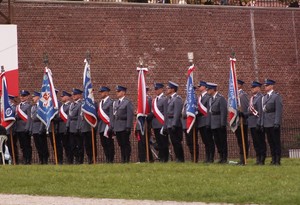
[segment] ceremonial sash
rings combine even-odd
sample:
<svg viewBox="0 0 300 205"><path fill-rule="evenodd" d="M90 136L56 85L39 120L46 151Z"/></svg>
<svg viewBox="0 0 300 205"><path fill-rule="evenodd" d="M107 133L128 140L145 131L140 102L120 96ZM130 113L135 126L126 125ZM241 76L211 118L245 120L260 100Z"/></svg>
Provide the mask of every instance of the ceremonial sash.
<svg viewBox="0 0 300 205"><path fill-rule="evenodd" d="M104 111L102 107L103 102L102 100L100 104L99 102L99 105L98 114L101 119L106 125L104 132L104 136L108 138L109 137L108 134L109 127L110 123L110 119L109 117Z"/></svg>
<svg viewBox="0 0 300 205"><path fill-rule="evenodd" d="M201 101L202 97L202 95L200 95L200 97L198 99L198 108L200 112L201 113L205 116L207 116L207 108L205 107Z"/></svg>
<svg viewBox="0 0 300 205"><path fill-rule="evenodd" d="M164 125L164 116L160 111L157 106L157 101L158 97L156 97L153 101L152 106L153 108L153 112L155 116L160 123L160 124Z"/></svg>
<svg viewBox="0 0 300 205"><path fill-rule="evenodd" d="M22 110L21 109L20 104L16 106L16 110L19 117L25 122L27 122L28 118L27 114Z"/></svg>
<svg viewBox="0 0 300 205"><path fill-rule="evenodd" d="M250 99L250 101L249 106L250 104L249 109L254 116L259 117L258 112L254 107L253 104L253 95Z"/></svg>
<svg viewBox="0 0 300 205"><path fill-rule="evenodd" d="M68 115L64 112L63 105L62 105L60 109L59 114L62 120L66 123L68 118Z"/></svg>

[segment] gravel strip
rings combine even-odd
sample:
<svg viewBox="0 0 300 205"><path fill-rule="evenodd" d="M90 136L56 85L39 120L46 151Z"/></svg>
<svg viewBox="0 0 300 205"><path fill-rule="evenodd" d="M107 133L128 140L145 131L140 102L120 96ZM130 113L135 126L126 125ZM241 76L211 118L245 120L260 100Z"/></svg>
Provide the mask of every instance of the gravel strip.
<svg viewBox="0 0 300 205"><path fill-rule="evenodd" d="M4 194L0 194L0 205L57 205L138 205L194 205L232 205L234 204L217 203L213 203L191 202L187 202L165 201L140 200L111 199L105 199L89 198L67 197L40 196L22 195Z"/></svg>

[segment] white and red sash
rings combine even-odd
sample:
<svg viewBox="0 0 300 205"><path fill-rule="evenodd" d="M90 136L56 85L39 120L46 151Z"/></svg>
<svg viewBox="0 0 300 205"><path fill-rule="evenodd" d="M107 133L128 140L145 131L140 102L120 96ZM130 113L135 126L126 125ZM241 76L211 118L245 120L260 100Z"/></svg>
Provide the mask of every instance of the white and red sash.
<svg viewBox="0 0 300 205"><path fill-rule="evenodd" d="M101 119L106 125L104 132L104 136L108 138L109 136L108 137L108 132L110 124L110 120L109 116L105 113L102 107L104 101L102 101L99 103L98 114Z"/></svg>
<svg viewBox="0 0 300 205"><path fill-rule="evenodd" d="M63 108L63 104L60 108L59 114L61 119L66 123L68 118L68 116L65 112Z"/></svg>
<svg viewBox="0 0 300 205"><path fill-rule="evenodd" d="M254 97L253 95L250 99L249 105L249 109L254 116L259 117L258 112L254 107L253 104L253 97Z"/></svg>
<svg viewBox="0 0 300 205"><path fill-rule="evenodd" d="M153 101L152 104L153 112L155 116L160 123L160 124L164 125L164 116L160 111L157 106L157 102L158 98L157 96Z"/></svg>
<svg viewBox="0 0 300 205"><path fill-rule="evenodd" d="M207 109L203 104L201 101L202 97L202 95L200 95L198 99L198 108L200 112L201 113L205 116L207 116Z"/></svg>
<svg viewBox="0 0 300 205"><path fill-rule="evenodd" d="M27 114L22 110L21 109L20 105L21 105L21 103L18 105L16 107L16 111L19 117L25 122L27 122L28 118Z"/></svg>

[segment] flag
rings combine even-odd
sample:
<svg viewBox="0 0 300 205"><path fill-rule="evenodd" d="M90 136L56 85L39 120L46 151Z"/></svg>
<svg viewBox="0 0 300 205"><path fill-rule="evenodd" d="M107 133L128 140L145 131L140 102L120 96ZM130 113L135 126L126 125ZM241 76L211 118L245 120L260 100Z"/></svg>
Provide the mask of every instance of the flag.
<svg viewBox="0 0 300 205"><path fill-rule="evenodd" d="M239 106L238 97L237 82L235 66L236 59L234 58L230 58L230 71L229 82L228 101L228 114L229 112L228 118L229 124L232 131L235 132L238 126L238 122L239 118L238 113L238 104Z"/></svg>
<svg viewBox="0 0 300 205"><path fill-rule="evenodd" d="M45 73L44 71L43 81L42 85L40 98L38 102L37 111L37 116L46 127L47 132L48 131L51 124L51 121L55 116L58 112L58 103L56 94L53 82L51 70L47 67L45 67Z"/></svg>
<svg viewBox="0 0 300 205"><path fill-rule="evenodd" d="M8 129L14 124L15 120L15 112L10 103L9 100L7 85L5 74L5 72L4 72L2 73L1 74L2 89L1 96L1 124L4 128Z"/></svg>
<svg viewBox="0 0 300 205"><path fill-rule="evenodd" d="M186 123L187 133L189 133L193 126L195 122L197 111L197 101L194 88L193 81L193 71L195 70L195 66L193 65L192 65L188 68L188 72L187 87L187 93L186 102L187 100L186 108L186 112L187 118Z"/></svg>
<svg viewBox="0 0 300 205"><path fill-rule="evenodd" d="M144 126L147 114L147 103L146 89L146 85L145 81L144 72L146 72L149 70L146 68L139 68L138 66L137 71L139 72L138 77L138 98L137 102L138 106L137 111L137 122L139 123L141 134L144 135Z"/></svg>
<svg viewBox="0 0 300 205"><path fill-rule="evenodd" d="M85 119L92 127L96 127L97 123L97 113L94 101L94 98L92 84L91 79L90 66L87 60L85 58L85 66L83 76L83 88L84 86L83 95L83 100L82 109L83 115Z"/></svg>

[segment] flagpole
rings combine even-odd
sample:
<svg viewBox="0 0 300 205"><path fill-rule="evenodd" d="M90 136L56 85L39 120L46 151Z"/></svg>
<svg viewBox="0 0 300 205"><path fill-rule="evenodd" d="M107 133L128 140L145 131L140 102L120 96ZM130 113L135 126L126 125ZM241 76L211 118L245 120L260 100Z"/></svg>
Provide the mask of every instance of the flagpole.
<svg viewBox="0 0 300 205"><path fill-rule="evenodd" d="M243 154L244 162L245 166L247 163L246 154L245 139L244 135L243 122L243 118L241 117L239 117L241 133L242 137ZM240 100L239 94L236 91L238 102L238 108L239 112L242 112ZM235 66L234 67L234 73L236 77L237 80L237 76ZM232 54L233 58L235 58L235 54L233 51ZM238 83L236 82L235 82L236 84Z"/></svg>
<svg viewBox="0 0 300 205"><path fill-rule="evenodd" d="M16 165L15 155L14 144L13 139L12 130L10 127L10 134L11 144L13 159L13 164Z"/></svg>
<svg viewBox="0 0 300 205"><path fill-rule="evenodd" d="M54 153L55 161L56 165L58 165L57 151L56 146L56 141L55 137L54 126L53 122L51 122L51 127L53 142Z"/></svg>
<svg viewBox="0 0 300 205"><path fill-rule="evenodd" d="M91 125L91 130L92 136L91 134L92 140L92 144L93 160L93 164L96 164L96 160L95 147L95 138L94 129ZM86 60L89 65L90 65L91 57L89 50L86 52Z"/></svg>
<svg viewBox="0 0 300 205"><path fill-rule="evenodd" d="M145 124L145 131L144 129L145 134L146 146L147 162L149 162L150 161L149 156L149 146L148 148L149 144L148 139L149 138L148 133L148 124L146 119Z"/></svg>

